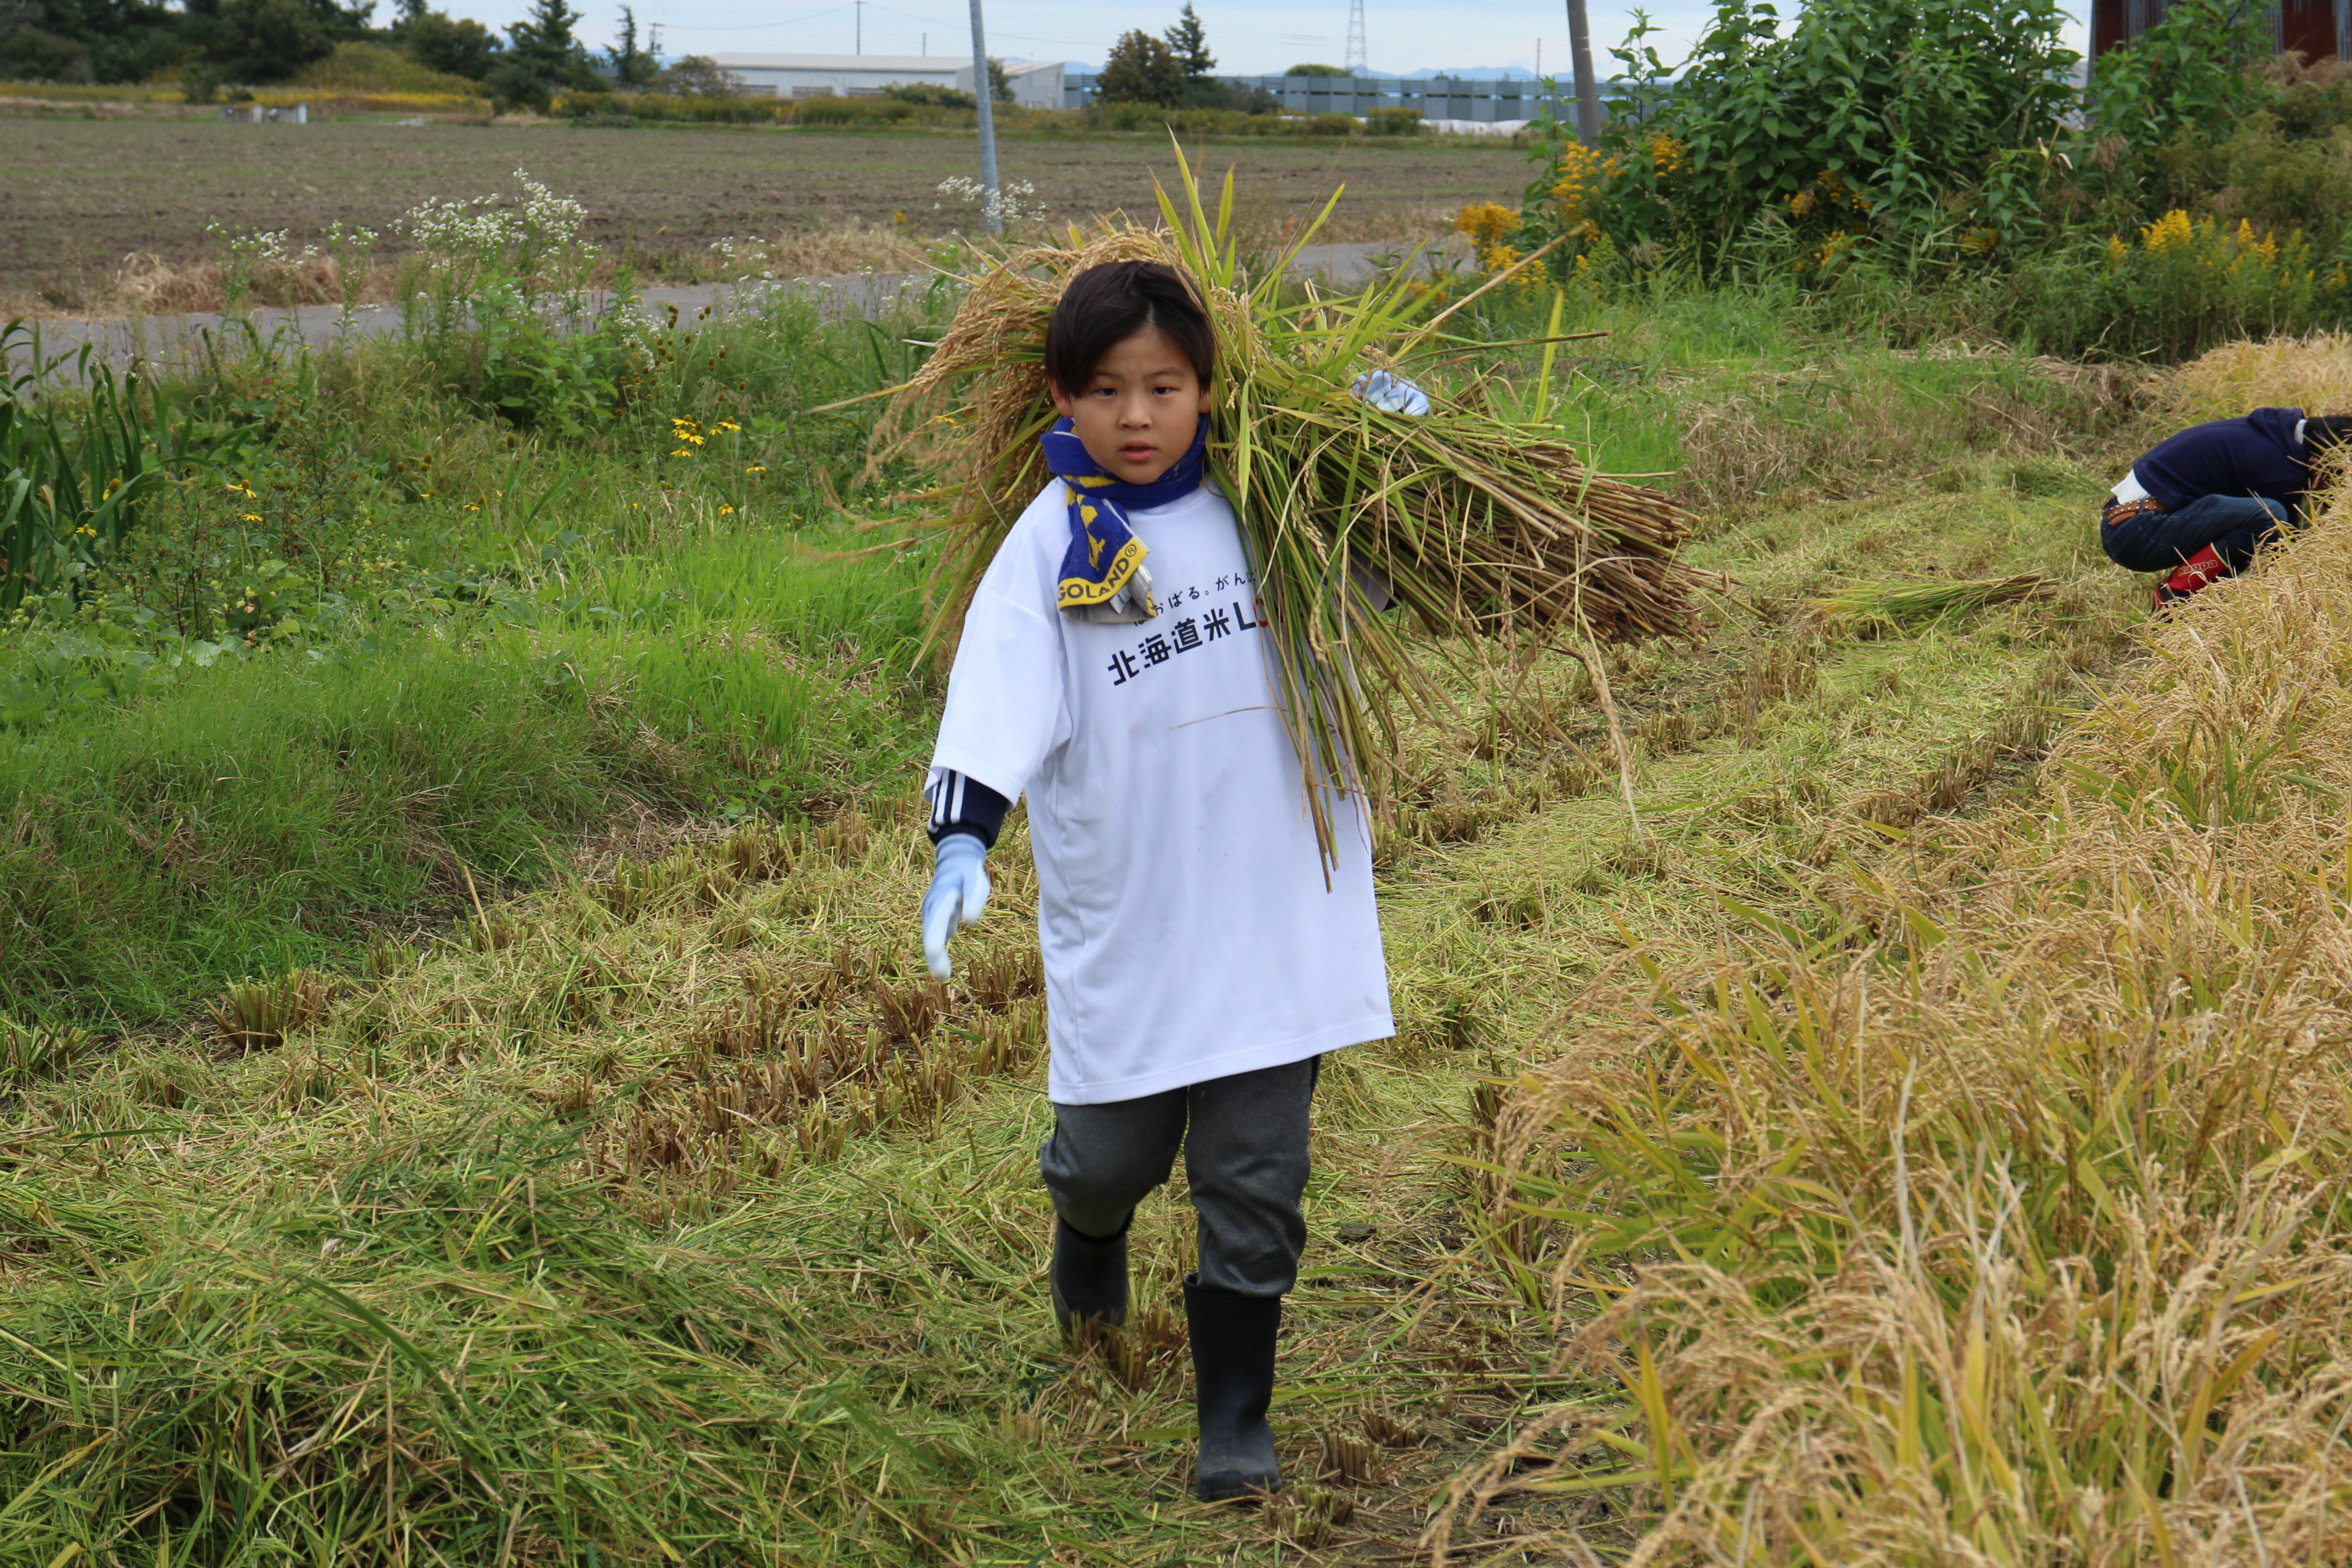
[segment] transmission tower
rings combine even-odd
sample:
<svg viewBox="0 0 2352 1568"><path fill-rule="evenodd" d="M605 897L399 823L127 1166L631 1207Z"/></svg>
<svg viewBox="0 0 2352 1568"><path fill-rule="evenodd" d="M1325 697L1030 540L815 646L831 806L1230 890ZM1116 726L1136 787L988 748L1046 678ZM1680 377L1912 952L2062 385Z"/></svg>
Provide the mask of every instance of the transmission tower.
<svg viewBox="0 0 2352 1568"><path fill-rule="evenodd" d="M1365 30L1364 0L1351 0L1351 5L1346 52L1343 63L1346 68L1357 75L1367 75L1369 69Z"/></svg>

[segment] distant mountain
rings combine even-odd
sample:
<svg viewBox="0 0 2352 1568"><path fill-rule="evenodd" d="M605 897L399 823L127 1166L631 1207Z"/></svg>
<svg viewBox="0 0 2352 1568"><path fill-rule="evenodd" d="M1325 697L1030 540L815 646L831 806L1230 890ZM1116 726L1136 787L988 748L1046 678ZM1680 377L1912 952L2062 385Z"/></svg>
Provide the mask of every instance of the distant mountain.
<svg viewBox="0 0 2352 1568"><path fill-rule="evenodd" d="M1527 66L1516 63L1501 67L1486 66L1447 68L1426 68L1408 72L1396 72L1369 68L1364 74L1369 78L1410 80L1425 80L1440 77L1471 80L1536 80L1537 73ZM1073 60L1066 63L1066 70L1072 75L1099 75L1103 68ZM1218 72L1220 78L1242 73Z"/></svg>
<svg viewBox="0 0 2352 1568"><path fill-rule="evenodd" d="M1426 79L1441 76L1470 79L1535 79L1538 74L1525 64L1516 63L1501 67L1486 66L1444 68L1423 68L1403 73L1375 72L1370 74L1385 76L1392 75L1402 79Z"/></svg>

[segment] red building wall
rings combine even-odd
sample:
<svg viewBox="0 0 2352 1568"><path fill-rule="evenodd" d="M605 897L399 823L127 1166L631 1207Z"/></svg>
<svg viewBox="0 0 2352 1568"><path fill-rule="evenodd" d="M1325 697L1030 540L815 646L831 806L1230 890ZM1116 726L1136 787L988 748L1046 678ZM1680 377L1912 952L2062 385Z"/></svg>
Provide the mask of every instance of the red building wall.
<svg viewBox="0 0 2352 1568"><path fill-rule="evenodd" d="M2274 49L2297 50L2313 59L2337 55L2347 34L2352 34L2352 0L2282 0L2260 8L2269 22ZM2093 0L2091 20L2091 56L2095 59L2109 48L2136 37L2163 17L2167 9L2166 0Z"/></svg>

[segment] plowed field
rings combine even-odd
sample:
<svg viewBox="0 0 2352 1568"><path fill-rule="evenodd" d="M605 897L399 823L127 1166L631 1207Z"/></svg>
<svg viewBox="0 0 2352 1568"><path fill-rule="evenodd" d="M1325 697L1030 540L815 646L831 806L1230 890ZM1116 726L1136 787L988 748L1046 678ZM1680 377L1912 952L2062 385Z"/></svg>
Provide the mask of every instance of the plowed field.
<svg viewBox="0 0 2352 1568"><path fill-rule="evenodd" d="M352 121L286 127L194 120L25 120L0 121L0 289L69 309L131 252L152 252L174 266L206 255L205 225L287 232L299 247L339 219L391 234L393 219L420 201L514 192L520 168L587 205L594 237L643 257L697 255L720 237L814 231L855 220L940 234L973 219L970 206L942 202L937 187L947 176L977 174L976 140L965 133L572 129ZM1241 143L1205 150L1211 172L1237 165L1257 221L1310 216L1336 184L1349 186L1341 225L1329 238L1418 237L1467 200L1515 200L1526 178L1524 154L1509 146L1432 141ZM1174 158L1166 143L1143 139L1006 141L1000 156L1004 180L1030 182L1048 220L1068 222L1110 209L1151 210L1153 172L1168 176Z"/></svg>

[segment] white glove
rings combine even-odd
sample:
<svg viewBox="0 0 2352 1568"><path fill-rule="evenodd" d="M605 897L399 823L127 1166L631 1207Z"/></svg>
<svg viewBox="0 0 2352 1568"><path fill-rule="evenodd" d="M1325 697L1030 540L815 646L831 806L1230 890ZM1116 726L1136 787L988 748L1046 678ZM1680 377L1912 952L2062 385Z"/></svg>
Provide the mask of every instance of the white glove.
<svg viewBox="0 0 2352 1568"><path fill-rule="evenodd" d="M1352 394L1369 405L1390 412L1416 416L1427 416L1431 407L1428 397L1417 385L1385 370L1380 370L1358 377L1351 386Z"/></svg>
<svg viewBox="0 0 2352 1568"><path fill-rule="evenodd" d="M936 846L936 874L921 905L921 926L926 956L931 976L944 982L953 973L947 945L961 927L976 921L983 911L992 888L984 868L987 847L979 837L964 832L943 837Z"/></svg>

